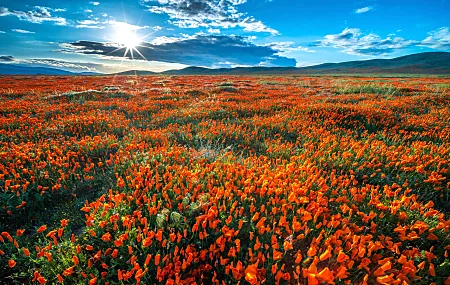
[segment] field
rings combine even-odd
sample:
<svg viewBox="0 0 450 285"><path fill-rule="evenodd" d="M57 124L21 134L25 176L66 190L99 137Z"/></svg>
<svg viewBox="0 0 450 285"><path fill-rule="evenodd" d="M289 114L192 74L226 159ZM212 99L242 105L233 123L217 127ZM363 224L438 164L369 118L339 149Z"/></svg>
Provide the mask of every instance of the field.
<svg viewBox="0 0 450 285"><path fill-rule="evenodd" d="M450 78L408 78L269 76L213 76L23 77L0 77L0 284L7 284L279 284L450 284Z"/></svg>

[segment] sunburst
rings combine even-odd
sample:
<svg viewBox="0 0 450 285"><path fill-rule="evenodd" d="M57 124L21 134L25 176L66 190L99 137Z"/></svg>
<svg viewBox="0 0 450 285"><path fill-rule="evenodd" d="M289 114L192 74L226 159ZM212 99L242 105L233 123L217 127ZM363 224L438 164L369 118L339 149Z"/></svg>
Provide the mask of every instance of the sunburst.
<svg viewBox="0 0 450 285"><path fill-rule="evenodd" d="M145 48L147 46L142 45L145 38L152 34L152 33L142 36L137 35L137 29L135 26L124 23L125 24L115 26L115 35L111 40L119 46L108 54L112 54L120 50L124 49L123 58L131 57L132 60L135 60L134 53L136 53L144 59L147 60L143 54L138 50L138 47Z"/></svg>

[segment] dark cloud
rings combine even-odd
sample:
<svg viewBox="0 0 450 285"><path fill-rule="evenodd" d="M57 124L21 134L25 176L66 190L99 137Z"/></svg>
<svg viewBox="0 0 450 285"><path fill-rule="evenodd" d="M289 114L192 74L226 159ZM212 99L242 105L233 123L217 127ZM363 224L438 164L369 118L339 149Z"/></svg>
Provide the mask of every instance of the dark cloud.
<svg viewBox="0 0 450 285"><path fill-rule="evenodd" d="M146 60L200 66L215 66L216 64L225 62L231 65L257 65L292 66L296 65L295 59L284 57L276 54L280 51L268 46L258 46L246 40L246 38L237 36L228 36L202 35L185 38L166 38L162 40L155 39L152 43L142 43L138 50L144 56ZM113 57L119 58L124 56L124 48L120 48L117 44L86 41L78 41L62 45L62 52L70 52L82 54L97 55ZM133 57L141 59L141 57L135 52ZM126 57L131 58L130 52Z"/></svg>
<svg viewBox="0 0 450 285"><path fill-rule="evenodd" d="M14 61L14 57L10 56L0 56L0 62L10 62Z"/></svg>
<svg viewBox="0 0 450 285"><path fill-rule="evenodd" d="M54 16L50 13L55 12L62 12L66 10L62 9L55 9L47 7L37 6L33 10L27 11L10 10L5 7L0 7L0 16L15 16L21 20L22 20L34 23L41 23L46 21L55 23L57 25L67 25L66 18Z"/></svg>
<svg viewBox="0 0 450 285"><path fill-rule="evenodd" d="M246 31L257 32L267 32L274 35L280 33L252 17L238 11L237 6L246 2L248 0L142 0L141 3L148 8L151 13L166 14L170 17L170 23L179 27L186 28L196 28L200 27L213 28L227 28L239 26Z"/></svg>

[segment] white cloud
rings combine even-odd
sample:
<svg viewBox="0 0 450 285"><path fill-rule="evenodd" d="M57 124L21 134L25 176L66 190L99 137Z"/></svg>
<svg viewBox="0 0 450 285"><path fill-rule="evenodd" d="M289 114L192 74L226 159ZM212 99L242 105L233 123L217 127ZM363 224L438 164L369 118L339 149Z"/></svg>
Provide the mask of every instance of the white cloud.
<svg viewBox="0 0 450 285"><path fill-rule="evenodd" d="M67 20L62 17L53 16L50 12L58 12L65 11L65 9L55 9L47 7L39 6L34 6L34 10L26 11L10 10L5 7L0 7L0 16L15 16L21 20L30 22L40 24L44 22L52 22L56 25L60 25L63 26L67 25Z"/></svg>
<svg viewBox="0 0 450 285"><path fill-rule="evenodd" d="M198 36L196 35L191 35L183 34L182 37L172 37L162 36L154 38L150 43L152 45L161 45L171 43L179 42L187 40L195 39Z"/></svg>
<svg viewBox="0 0 450 285"><path fill-rule="evenodd" d="M90 2L90 4L96 6L100 5L100 3L98 2L92 2L94 1Z"/></svg>
<svg viewBox="0 0 450 285"><path fill-rule="evenodd" d="M428 33L429 36L425 39L418 45L423 46L424 46L440 50L446 50L450 49L450 32L448 27L443 27L439 29Z"/></svg>
<svg viewBox="0 0 450 285"><path fill-rule="evenodd" d="M341 33L337 34L326 35L323 40L319 41L316 45L317 46L339 48L343 49L343 53L358 55L386 55L396 50L401 49L415 45L418 42L411 40L407 40L400 37L392 37L383 38L373 33L364 35L358 28L346 28Z"/></svg>
<svg viewBox="0 0 450 285"><path fill-rule="evenodd" d="M355 11L356 14L360 14L365 13L373 9L373 7L372 6L368 6L366 7L360 8Z"/></svg>
<svg viewBox="0 0 450 285"><path fill-rule="evenodd" d="M34 34L35 32L30 31L21 29L12 29L13 32L24 34Z"/></svg>
<svg viewBox="0 0 450 285"><path fill-rule="evenodd" d="M98 72L97 67L101 66L100 64L90 63L74 62L70 62L62 60L54 59L30 59L16 58L12 56L0 56L0 62L4 63L17 64L21 64L37 66L48 66L71 70L72 71L83 71Z"/></svg>
<svg viewBox="0 0 450 285"><path fill-rule="evenodd" d="M299 46L295 46L294 42L287 41L285 42L273 42L265 44L262 46L267 46L272 48L273 49L278 51L281 53L288 52L301 51L305 52L314 53L317 51L313 50L312 50L307 47Z"/></svg>
<svg viewBox="0 0 450 285"><path fill-rule="evenodd" d="M77 21L78 23L76 26L76 28L81 28L98 29L102 29L106 28L98 21L96 20L80 20L82 21Z"/></svg>
<svg viewBox="0 0 450 285"><path fill-rule="evenodd" d="M220 34L220 32L221 34L220 29L216 29L210 28L208 29L208 33L215 34Z"/></svg>
<svg viewBox="0 0 450 285"><path fill-rule="evenodd" d="M238 11L237 6L247 2L247 0L211 0L207 1L203 0L143 0L142 3L147 6L148 10L153 13L162 14L167 14L170 18L169 23L182 28L197 28L201 27L208 28L231 28L240 27L249 32L266 32L275 35L279 35L278 31L265 25L265 24L251 16Z"/></svg>
<svg viewBox="0 0 450 285"><path fill-rule="evenodd" d="M4 31L0 31L0 34L5 34L7 32Z"/></svg>
<svg viewBox="0 0 450 285"><path fill-rule="evenodd" d="M150 27L148 26L143 26L133 25L125 22L121 22L113 20L109 20L111 21L104 22L106 23L113 26L117 29L119 29L125 31L136 31L142 29L146 29Z"/></svg>
<svg viewBox="0 0 450 285"><path fill-rule="evenodd" d="M410 47L426 47L438 50L446 50L450 49L450 31L448 27L443 27L428 33L428 37L421 41L405 39L401 37L397 37L393 34L389 34L386 38L383 38L378 35L373 33L363 34L360 29L354 28L346 28L341 33L337 34L326 35L323 39L317 42L314 46L329 47L342 49L342 52L355 55L368 55L372 56L377 55L386 55L398 50Z"/></svg>

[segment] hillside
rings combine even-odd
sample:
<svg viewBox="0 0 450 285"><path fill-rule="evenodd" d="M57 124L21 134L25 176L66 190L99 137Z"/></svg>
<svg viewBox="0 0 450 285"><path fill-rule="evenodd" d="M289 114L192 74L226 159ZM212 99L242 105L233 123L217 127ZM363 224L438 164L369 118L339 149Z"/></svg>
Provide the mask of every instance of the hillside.
<svg viewBox="0 0 450 285"><path fill-rule="evenodd" d="M338 63L328 63L300 68L290 67L244 67L230 68L212 69L200 67L189 67L178 70L170 70L162 73L164 74L181 75L202 75L225 74L233 75L246 74L341 74L350 74L359 73L363 74L374 73L401 74L450 74L450 53L446 52L429 52L425 53L421 53L404 56L391 59L378 59L359 61L353 61Z"/></svg>

